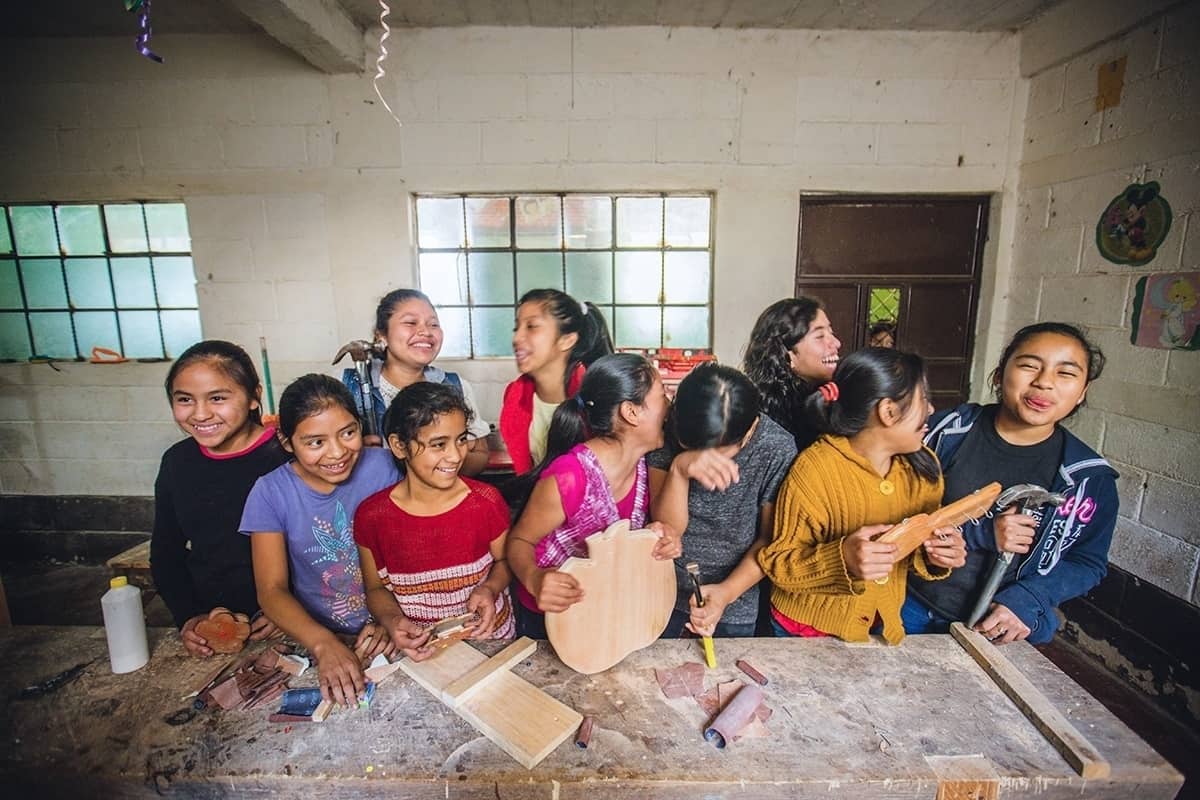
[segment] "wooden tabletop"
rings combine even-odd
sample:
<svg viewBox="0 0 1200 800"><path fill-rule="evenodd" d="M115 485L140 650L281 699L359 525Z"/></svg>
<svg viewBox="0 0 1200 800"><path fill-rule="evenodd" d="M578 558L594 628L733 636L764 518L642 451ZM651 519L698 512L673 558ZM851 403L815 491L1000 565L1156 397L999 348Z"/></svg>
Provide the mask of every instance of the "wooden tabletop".
<svg viewBox="0 0 1200 800"><path fill-rule="evenodd" d="M110 673L103 629L24 626L0 630L0 782L49 796L255 796L284 791L295 797L327 797L347 790L354 797L553 798L667 797L672 798L934 798L942 781L965 765L991 776L1000 797L1172 799L1183 777L1126 727L1032 647L1021 643L1002 650L1113 765L1109 780L1083 781L950 636L910 636L899 646L846 644L833 639L717 639L718 669L706 672L705 686L743 677L733 663L744 658L769 678L764 700L772 709L767 738L741 739L718 751L701 737L707 715L691 698L665 699L653 671L704 659L696 641L660 641L598 676L581 676L562 665L543 641L534 655L512 671L596 721L589 749L578 749L568 740L531 771L522 767L400 671L381 685L369 710L338 710L324 723L271 724L267 711L203 711L179 725L166 720L189 703L182 700L216 664L186 657L174 630L151 629L152 662L132 675ZM39 698L16 699L19 690L89 660L79 679ZM312 670L292 685L315 684ZM480 649L493 653L501 643L485 643Z"/></svg>

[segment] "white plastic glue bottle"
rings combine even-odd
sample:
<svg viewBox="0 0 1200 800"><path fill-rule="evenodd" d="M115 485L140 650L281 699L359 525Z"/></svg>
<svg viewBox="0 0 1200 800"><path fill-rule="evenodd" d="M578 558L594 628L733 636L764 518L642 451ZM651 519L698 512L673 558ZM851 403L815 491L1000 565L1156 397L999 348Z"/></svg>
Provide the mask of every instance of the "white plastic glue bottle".
<svg viewBox="0 0 1200 800"><path fill-rule="evenodd" d="M110 589L102 596L101 604L112 670L118 674L132 672L144 666L149 659L146 631L140 588L128 584L126 576L111 578Z"/></svg>

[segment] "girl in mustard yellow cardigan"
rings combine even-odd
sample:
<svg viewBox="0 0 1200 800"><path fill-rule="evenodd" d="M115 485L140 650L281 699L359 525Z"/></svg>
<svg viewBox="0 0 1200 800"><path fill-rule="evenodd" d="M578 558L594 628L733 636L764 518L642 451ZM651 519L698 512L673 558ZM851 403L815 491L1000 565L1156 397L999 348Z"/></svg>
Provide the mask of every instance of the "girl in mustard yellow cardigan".
<svg viewBox="0 0 1200 800"><path fill-rule="evenodd" d="M811 421L825 434L798 456L785 479L777 498L773 540L758 553L758 562L774 586L771 594L772 620L777 636L833 636L861 642L880 627L887 642L897 645L905 635L900 616L909 568L930 581L944 576L965 562L965 543L958 529L942 528L913 553L898 560L895 545L874 540L904 518L938 508L944 487L937 457L922 445L930 406L922 358L890 349L866 348L841 360L831 382L825 384L806 401Z"/></svg>

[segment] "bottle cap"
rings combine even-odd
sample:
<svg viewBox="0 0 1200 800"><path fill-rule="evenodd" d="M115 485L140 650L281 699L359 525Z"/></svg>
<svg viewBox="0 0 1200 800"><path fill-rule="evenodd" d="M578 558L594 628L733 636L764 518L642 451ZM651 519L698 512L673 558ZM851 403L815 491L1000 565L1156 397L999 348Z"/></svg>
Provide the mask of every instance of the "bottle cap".
<svg viewBox="0 0 1200 800"><path fill-rule="evenodd" d="M110 579L110 588L118 588L124 586L128 584L128 580L126 576L117 576Z"/></svg>

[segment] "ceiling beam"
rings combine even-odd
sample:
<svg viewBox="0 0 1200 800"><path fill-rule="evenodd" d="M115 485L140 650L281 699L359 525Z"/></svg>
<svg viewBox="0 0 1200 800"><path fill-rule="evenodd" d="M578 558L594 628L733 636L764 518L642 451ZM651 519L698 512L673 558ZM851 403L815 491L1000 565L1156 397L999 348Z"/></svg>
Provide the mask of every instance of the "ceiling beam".
<svg viewBox="0 0 1200 800"><path fill-rule="evenodd" d="M317 68L328 74L363 72L365 60L363 33L346 13L337 0L226 0L230 5L263 28L267 34L298 54Z"/></svg>

